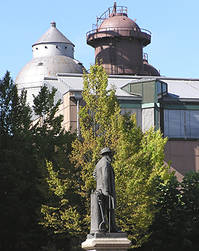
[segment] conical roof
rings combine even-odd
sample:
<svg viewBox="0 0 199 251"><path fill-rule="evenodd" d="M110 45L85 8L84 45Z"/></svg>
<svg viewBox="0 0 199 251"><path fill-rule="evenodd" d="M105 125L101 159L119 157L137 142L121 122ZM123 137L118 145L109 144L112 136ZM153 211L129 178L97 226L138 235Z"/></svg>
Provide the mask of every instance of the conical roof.
<svg viewBox="0 0 199 251"><path fill-rule="evenodd" d="M51 27L44 33L40 39L35 42L32 46L34 46L39 44L48 43L65 43L70 44L74 46L74 44L69 40L56 28L56 24L55 22L51 22Z"/></svg>

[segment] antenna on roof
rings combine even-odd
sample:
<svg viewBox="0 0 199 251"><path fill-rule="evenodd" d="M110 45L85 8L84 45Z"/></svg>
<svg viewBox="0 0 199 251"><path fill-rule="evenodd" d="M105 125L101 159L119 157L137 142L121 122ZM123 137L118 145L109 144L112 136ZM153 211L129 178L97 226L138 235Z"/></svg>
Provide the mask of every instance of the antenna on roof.
<svg viewBox="0 0 199 251"><path fill-rule="evenodd" d="M113 11L114 16L115 15L117 10L117 4L118 3L114 2Z"/></svg>

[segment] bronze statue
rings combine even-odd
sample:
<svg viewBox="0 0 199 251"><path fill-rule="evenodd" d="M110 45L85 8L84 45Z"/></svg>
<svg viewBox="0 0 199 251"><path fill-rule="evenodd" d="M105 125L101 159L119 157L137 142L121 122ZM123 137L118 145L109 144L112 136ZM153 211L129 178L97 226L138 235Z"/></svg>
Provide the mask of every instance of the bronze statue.
<svg viewBox="0 0 199 251"><path fill-rule="evenodd" d="M93 174L96 181L96 191L91 194L91 233L102 232L117 232L117 228L115 222L115 215L114 211L116 206L115 180L115 176L113 168L111 165L111 153L110 148L106 147L101 150L100 154L102 155L101 159L98 162L95 169Z"/></svg>

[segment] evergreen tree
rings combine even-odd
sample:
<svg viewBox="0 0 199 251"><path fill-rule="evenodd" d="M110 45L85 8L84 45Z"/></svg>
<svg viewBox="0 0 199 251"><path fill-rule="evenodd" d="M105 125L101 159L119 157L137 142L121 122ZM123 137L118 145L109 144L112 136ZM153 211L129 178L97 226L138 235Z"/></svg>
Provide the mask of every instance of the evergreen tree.
<svg viewBox="0 0 199 251"><path fill-rule="evenodd" d="M43 190L42 192L46 200L43 200L43 205L41 209L43 215L48 207L55 215L56 209L55 205L60 202L57 199L57 194L62 197L64 193L69 194L69 197L74 198L75 196L74 190L72 184L73 179L72 178L73 172L68 157L71 152L71 143L74 139L75 135L65 131L62 127L63 115L57 115L59 107L61 101L55 102L55 96L56 90L54 87L51 91L45 86L43 86L38 96L34 98L34 105L33 107L34 113L38 118L32 128L34 136L35 149L37 158L37 165L41 170L42 176L41 180ZM67 250L70 244L70 237L66 234L64 235L62 231L57 226L54 236L53 221L49 224L45 224L44 221L40 221L40 225L44 226L48 233L50 239L46 246L47 250L51 246L60 249L64 246ZM59 178L64 179L66 175L69 181L64 183L62 188L65 192L60 189L60 185L58 181L57 174L59 169ZM63 197L60 203L62 208L68 204L67 199ZM72 220L72 218L67 218L67 221ZM46 176L48 171L50 178ZM45 186L48 182L49 187ZM48 169L45 169L46 165Z"/></svg>
<svg viewBox="0 0 199 251"><path fill-rule="evenodd" d="M55 155L61 153L54 148L56 147L62 147L58 149L64 151L65 141L66 135L64 130L61 124L63 120L63 115L55 116L58 111L59 107L61 101L59 100L55 103L55 96L56 90L54 87L51 92L46 86L43 86L39 92L38 96L34 97L34 101L33 109L34 113L37 118L35 122L33 122L34 125L32 129L34 136L34 140L37 153L38 157L44 161L45 159L50 160L55 160Z"/></svg>
<svg viewBox="0 0 199 251"><path fill-rule="evenodd" d="M42 203L47 202L49 197L48 188L45 181L46 176L45 167L46 160L51 161L56 168L65 161L65 155L70 147L69 141L74 137L69 133L65 133L61 126L62 120L62 116L56 116L59 104L54 102L55 90L49 91L44 85L39 94L35 99L34 114L38 116L38 120L33 122L31 109L26 103L26 92L22 91L18 96L17 89L10 76L8 71L0 83L0 175L1 179L0 186L0 195L1 201L0 214L1 228L0 232L1 236L0 246L0 250L40 250L46 246L48 241L49 236L53 238L50 229L45 229L39 224L40 220L40 211Z"/></svg>
<svg viewBox="0 0 199 251"><path fill-rule="evenodd" d="M16 86L14 85L9 73L7 72L0 85L0 151L0 174L1 180L0 185L1 201L0 214L1 228L0 232L1 236L0 247L1 250L31 250L29 246L37 247L34 239L36 231L39 231L40 228L37 223L37 218L38 216L36 212L39 208L41 202L39 202L38 190L36 186L37 182L38 172L36 168L36 161L33 152L34 152L33 143L30 131L31 119L31 113L30 109L26 103L26 94L23 90L22 95L18 96Z"/></svg>
<svg viewBox="0 0 199 251"><path fill-rule="evenodd" d="M17 89L16 85L13 82L8 71L6 73L3 79L0 83L0 135L18 135L22 134L27 133L30 127L31 121L31 111L30 107L26 104L26 93L23 89L20 96L18 96Z"/></svg>

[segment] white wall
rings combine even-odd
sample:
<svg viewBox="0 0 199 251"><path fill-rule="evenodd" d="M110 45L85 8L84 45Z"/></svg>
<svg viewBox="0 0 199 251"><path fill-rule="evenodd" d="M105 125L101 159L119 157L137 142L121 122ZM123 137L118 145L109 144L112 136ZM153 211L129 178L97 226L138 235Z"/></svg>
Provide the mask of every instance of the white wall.
<svg viewBox="0 0 199 251"><path fill-rule="evenodd" d="M148 130L152 127L154 127L154 108L144 108L146 109L142 109L142 131L144 132Z"/></svg>
<svg viewBox="0 0 199 251"><path fill-rule="evenodd" d="M53 56L57 55L61 55L69 57L74 58L74 47L72 44L60 43L48 43L44 44L40 44L32 46L33 58L40 57Z"/></svg>

